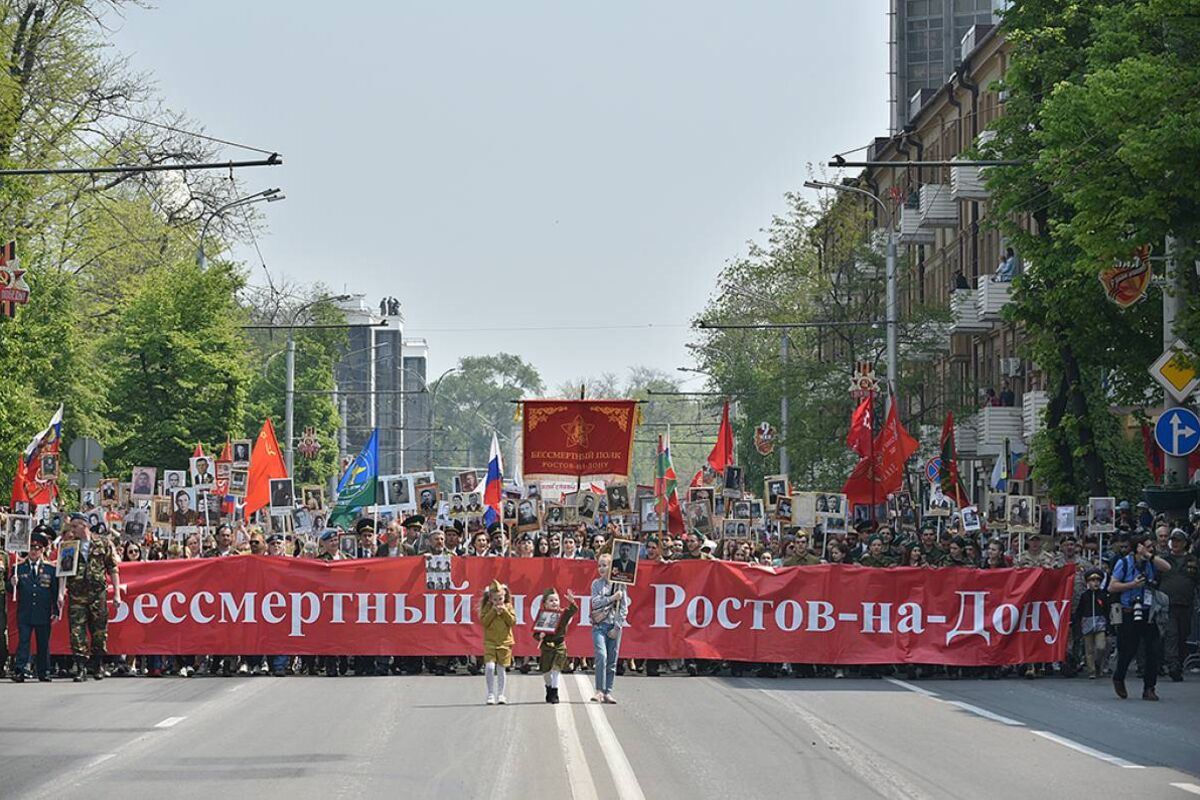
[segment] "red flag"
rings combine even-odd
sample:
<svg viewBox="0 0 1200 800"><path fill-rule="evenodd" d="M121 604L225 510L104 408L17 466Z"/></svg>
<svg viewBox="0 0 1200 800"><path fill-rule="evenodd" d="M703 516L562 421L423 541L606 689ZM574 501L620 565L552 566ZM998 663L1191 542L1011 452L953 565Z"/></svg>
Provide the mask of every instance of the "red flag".
<svg viewBox="0 0 1200 800"><path fill-rule="evenodd" d="M704 486L703 470L701 467L695 474L690 484L690 488L696 488Z"/></svg>
<svg viewBox="0 0 1200 800"><path fill-rule="evenodd" d="M940 483L944 495L954 501L960 508L972 504L962 483L958 468L954 440L954 423L952 411L948 411L945 419L941 436L940 456L942 461Z"/></svg>
<svg viewBox="0 0 1200 800"><path fill-rule="evenodd" d="M10 508L14 506L17 502L28 502L28 496L25 489L25 462L23 458L19 457L12 488L12 494Z"/></svg>
<svg viewBox="0 0 1200 800"><path fill-rule="evenodd" d="M269 492L269 483L271 479L286 478L288 475L271 420L267 418L252 450L244 507L247 517L262 508L268 505L270 497Z"/></svg>
<svg viewBox="0 0 1200 800"><path fill-rule="evenodd" d="M197 442L197 443L192 455L193 458L199 457L203 457L205 454L202 447L201 443Z"/></svg>
<svg viewBox="0 0 1200 800"><path fill-rule="evenodd" d="M1157 484L1161 483L1164 472L1164 462L1163 453L1157 446L1154 440L1154 436L1148 424L1142 422L1141 429L1143 448L1147 466L1152 476L1153 481Z"/></svg>
<svg viewBox="0 0 1200 800"><path fill-rule="evenodd" d="M729 403L726 399L723 409L722 419L718 433L717 441L708 457L708 465L719 474L723 474L726 467L734 463L734 448L733 433L729 417Z"/></svg>
<svg viewBox="0 0 1200 800"><path fill-rule="evenodd" d="M231 443L228 435L217 461L219 463L232 463L232 454Z"/></svg>
<svg viewBox="0 0 1200 800"><path fill-rule="evenodd" d="M918 443L905 429L898 419L897 403L893 397L884 426L876 437L873 444L874 458L868 457L861 459L842 489L851 505L879 503L890 493L898 492L902 486L904 463L918 448Z"/></svg>
<svg viewBox="0 0 1200 800"><path fill-rule="evenodd" d="M873 433L873 395L868 393L853 412L846 442L847 446L861 457L869 457Z"/></svg>

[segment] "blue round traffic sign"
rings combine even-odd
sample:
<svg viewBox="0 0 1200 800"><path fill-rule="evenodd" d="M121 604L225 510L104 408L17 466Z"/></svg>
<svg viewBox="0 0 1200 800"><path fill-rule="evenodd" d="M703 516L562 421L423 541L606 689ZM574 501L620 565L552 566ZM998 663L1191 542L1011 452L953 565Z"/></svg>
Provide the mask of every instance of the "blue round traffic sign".
<svg viewBox="0 0 1200 800"><path fill-rule="evenodd" d="M1159 418L1155 426L1155 439L1160 448L1169 456L1180 457L1187 456L1200 447L1200 419L1195 412L1183 407L1177 407L1166 410Z"/></svg>

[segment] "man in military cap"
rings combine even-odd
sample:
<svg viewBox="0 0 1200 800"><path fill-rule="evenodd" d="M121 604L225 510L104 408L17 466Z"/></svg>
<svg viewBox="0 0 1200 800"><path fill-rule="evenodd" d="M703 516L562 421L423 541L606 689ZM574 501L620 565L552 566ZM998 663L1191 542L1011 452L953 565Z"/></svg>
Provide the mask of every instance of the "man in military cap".
<svg viewBox="0 0 1200 800"><path fill-rule="evenodd" d="M36 670L37 679L42 682L50 682L50 661L49 642L51 625L60 615L54 566L44 559L45 551L49 546L52 530L44 525L38 525L32 533L28 558L17 566L14 576L18 608L17 615L19 638L12 678L15 682L23 682L28 674L31 637L36 636L37 655Z"/></svg>
<svg viewBox="0 0 1200 800"><path fill-rule="evenodd" d="M316 557L317 560L326 561L333 561L344 560L339 548L338 531L332 528L324 531L318 537L320 551ZM321 661L327 677L338 677L340 665L345 673L345 657L331 656L321 656Z"/></svg>
<svg viewBox="0 0 1200 800"><path fill-rule="evenodd" d="M405 535L403 545L405 555L412 556L423 554L424 550L421 540L426 519L423 515L416 514L405 518L402 523Z"/></svg>
<svg viewBox="0 0 1200 800"><path fill-rule="evenodd" d="M792 554L785 558L782 565L786 567L799 566L813 566L821 563L820 558L809 550L809 536L804 530L798 530L794 538Z"/></svg>
<svg viewBox="0 0 1200 800"><path fill-rule="evenodd" d="M77 574L66 578L66 589L70 599L68 613L71 646L75 669L74 682L86 681L89 665L96 679L103 679L103 661L106 651L108 612L106 576L111 579L114 589L114 602L121 603L118 562L111 542L103 535L104 527L101 522L90 531L82 514L74 513L70 516L69 537L79 542Z"/></svg>
<svg viewBox="0 0 1200 800"><path fill-rule="evenodd" d="M1062 555L1043 548L1043 540L1040 532L1034 531L1026 536L1026 549L1018 555L1014 562L1014 568L1058 568L1064 566L1064 561Z"/></svg>
<svg viewBox="0 0 1200 800"><path fill-rule="evenodd" d="M1165 662L1172 681L1178 682L1183 680L1183 663L1187 656L1187 643L1193 617L1193 611L1197 588L1200 584L1200 561L1195 554L1188 552L1189 541L1186 533L1180 528L1174 528L1169 535L1169 553L1161 556L1171 567L1160 579L1160 589L1169 598L1168 613L1168 625L1165 640Z"/></svg>
<svg viewBox="0 0 1200 800"><path fill-rule="evenodd" d="M369 518L362 518L357 521L354 528L358 544L355 557L360 559L371 558L375 556L378 543L376 539L375 522Z"/></svg>

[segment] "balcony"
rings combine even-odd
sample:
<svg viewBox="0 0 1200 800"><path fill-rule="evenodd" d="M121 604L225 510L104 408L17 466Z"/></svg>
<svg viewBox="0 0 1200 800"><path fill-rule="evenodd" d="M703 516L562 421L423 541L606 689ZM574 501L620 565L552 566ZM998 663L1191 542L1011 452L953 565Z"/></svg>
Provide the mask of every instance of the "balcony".
<svg viewBox="0 0 1200 800"><path fill-rule="evenodd" d="M1001 282L991 280L991 276L981 276L977 279L976 302L977 317L980 321L988 324L1001 321L1001 312L1004 306L1008 304L1012 286L1011 282Z"/></svg>
<svg viewBox="0 0 1200 800"><path fill-rule="evenodd" d="M1026 392L1022 399L1022 424L1024 440L1029 443L1036 434L1045 427L1045 411L1048 405L1048 393L1039 390Z"/></svg>
<svg viewBox="0 0 1200 800"><path fill-rule="evenodd" d="M1005 441L1009 442L1010 451L1024 451L1023 426L1023 408L1016 407L987 406L971 417L977 433L976 453L981 456L998 456L1004 451Z"/></svg>
<svg viewBox="0 0 1200 800"><path fill-rule="evenodd" d="M955 448L957 456L961 459L973 459L978 457L978 433L975 415L955 422Z"/></svg>
<svg viewBox="0 0 1200 800"><path fill-rule="evenodd" d="M935 240L935 231L921 227L920 211L919 207L906 205L901 207L900 214L900 230L898 240L899 244L908 245L932 244Z"/></svg>
<svg viewBox="0 0 1200 800"><path fill-rule="evenodd" d="M921 227L930 229L954 227L958 225L958 207L951 193L951 188L949 184L924 184L919 191L919 210Z"/></svg>
<svg viewBox="0 0 1200 800"><path fill-rule="evenodd" d="M951 166L950 188L952 199L956 201L979 201L989 199L990 193L986 187L983 176L983 168L975 166ZM967 159L954 158L955 161Z"/></svg>
<svg viewBox="0 0 1200 800"><path fill-rule="evenodd" d="M985 332L990 329L990 324L979 319L978 311L977 292L969 289L960 289L951 293L950 305L952 316L952 332L958 334L965 334Z"/></svg>

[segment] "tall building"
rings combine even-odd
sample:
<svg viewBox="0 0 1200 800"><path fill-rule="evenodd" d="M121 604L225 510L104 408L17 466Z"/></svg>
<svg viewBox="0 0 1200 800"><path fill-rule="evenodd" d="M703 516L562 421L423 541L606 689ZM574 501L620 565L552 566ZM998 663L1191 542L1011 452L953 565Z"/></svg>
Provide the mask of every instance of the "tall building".
<svg viewBox="0 0 1200 800"><path fill-rule="evenodd" d="M998 12L1008 5L1008 0L891 0L889 16L891 20L889 72L890 84L890 125L892 134L900 131L924 102L923 93L931 94L944 85L960 61L960 50L963 37L974 25L986 25L998 22Z"/></svg>
<svg viewBox="0 0 1200 800"><path fill-rule="evenodd" d="M377 306L369 304L364 295L356 295L339 305L347 323L356 326L348 329L348 343L335 371L343 433L339 445L343 456L354 457L375 428L379 429L380 474L390 474L426 468L425 448L428 424L428 397L425 393L425 378L428 347L424 339L405 339L403 333L404 322L397 299L384 297Z"/></svg>

